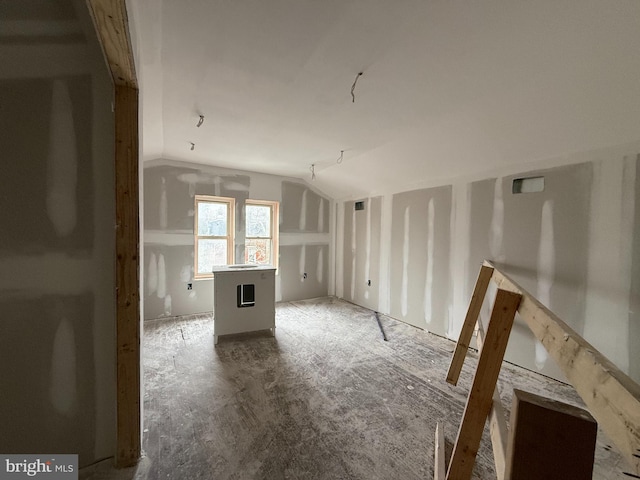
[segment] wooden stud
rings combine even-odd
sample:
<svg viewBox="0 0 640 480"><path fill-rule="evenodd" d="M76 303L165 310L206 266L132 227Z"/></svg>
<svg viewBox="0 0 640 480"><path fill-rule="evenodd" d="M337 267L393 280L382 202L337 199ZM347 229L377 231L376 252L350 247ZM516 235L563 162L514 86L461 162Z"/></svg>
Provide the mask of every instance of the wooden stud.
<svg viewBox="0 0 640 480"><path fill-rule="evenodd" d="M114 84L137 88L137 81L129 33L127 12L125 0L86 0L107 62L112 73Z"/></svg>
<svg viewBox="0 0 640 480"><path fill-rule="evenodd" d="M505 476L508 438L508 430L505 412L502 403L498 387L496 386L494 390L489 418L490 432L494 457L494 461L497 480L503 480ZM481 351L484 340L484 331L481 322L478 322L478 348Z"/></svg>
<svg viewBox="0 0 640 480"><path fill-rule="evenodd" d="M140 370L140 307L139 284L139 214L138 147L138 91L134 88L123 86L115 86L116 182L116 283L117 318L116 322L117 342L117 437L116 466L121 467L136 465L141 453Z"/></svg>
<svg viewBox="0 0 640 480"><path fill-rule="evenodd" d="M445 480L446 472L445 445L444 432L444 428L442 424L438 422L436 426L434 452L434 480Z"/></svg>
<svg viewBox="0 0 640 480"><path fill-rule="evenodd" d="M459 429L446 478L452 480L470 480L483 429L492 405L492 399L503 358L516 312L521 299L521 295L500 289L497 293L484 344L478 363Z"/></svg>
<svg viewBox="0 0 640 480"><path fill-rule="evenodd" d="M139 165L138 98L137 81L129 33L127 12L125 0L86 0L92 20L115 85L115 125L116 227L116 297L117 413L116 467L135 466L141 454L140 354L139 233L139 186L138 171Z"/></svg>
<svg viewBox="0 0 640 480"><path fill-rule="evenodd" d="M462 327L447 374L446 381L452 385L456 385L460 374L473 333L494 269L490 267L483 265L479 273L474 289L467 313L464 321Z"/></svg>
<svg viewBox="0 0 640 480"><path fill-rule="evenodd" d="M640 475L640 394L640 386L625 374L595 348L508 276L496 269L492 278L499 288L519 293L523 296L518 312L535 336L545 347L582 399L603 430L624 456L635 475ZM489 262L485 262L486 266L493 267Z"/></svg>

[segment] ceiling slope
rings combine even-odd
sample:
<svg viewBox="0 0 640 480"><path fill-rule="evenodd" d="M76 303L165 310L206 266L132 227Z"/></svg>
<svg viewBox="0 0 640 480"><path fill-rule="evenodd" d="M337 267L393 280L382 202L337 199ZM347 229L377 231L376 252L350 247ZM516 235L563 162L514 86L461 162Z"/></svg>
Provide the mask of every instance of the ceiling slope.
<svg viewBox="0 0 640 480"><path fill-rule="evenodd" d="M129 0L142 94L143 159L159 157L310 179L310 165L315 165L317 187L338 199L401 188L427 181L431 182L569 153L637 141L640 137L640 1L540 0L533 2L498 1L328 0L163 1ZM363 72L354 89L355 101L350 91L358 73ZM206 117L201 127L196 127L200 113ZM336 162L344 149L343 162Z"/></svg>

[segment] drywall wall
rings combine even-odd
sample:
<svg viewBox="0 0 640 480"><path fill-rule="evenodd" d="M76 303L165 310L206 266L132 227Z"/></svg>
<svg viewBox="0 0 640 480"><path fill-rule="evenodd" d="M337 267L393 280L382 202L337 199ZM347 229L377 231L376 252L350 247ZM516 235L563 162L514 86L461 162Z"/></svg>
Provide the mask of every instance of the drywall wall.
<svg viewBox="0 0 640 480"><path fill-rule="evenodd" d="M115 219L114 174L113 87L84 2L68 1L47 2L29 1L3 4L3 22L16 26L15 32L0 31L0 132L0 176L2 183L0 218L4 227L0 239L0 373L3 382L0 397L1 453L78 453L81 466L115 455L115 328L114 229Z"/></svg>
<svg viewBox="0 0 640 480"><path fill-rule="evenodd" d="M496 263L506 265L513 278L579 333L584 334L588 259L589 215L593 165L589 163L573 165L473 182L470 186L470 265L480 265L484 259L493 259ZM534 342L533 336L524 323L516 320L505 357L519 364L529 363L533 357L537 369L545 374L555 376L560 375L541 344ZM519 177L544 177L544 192L512 194L513 180ZM490 316L489 302L485 302L482 317L486 324ZM471 274L467 278L467 291L473 291L475 278Z"/></svg>
<svg viewBox="0 0 640 480"><path fill-rule="evenodd" d="M390 283L391 315L410 324L444 335L448 324L449 272L449 260L451 200L452 191L450 185L401 193L392 196L392 222Z"/></svg>
<svg viewBox="0 0 640 480"><path fill-rule="evenodd" d="M194 195L210 195L234 198L236 202L235 263L244 263L244 203L247 199L276 201L280 202L280 245L279 266L276 277L276 299L286 301L327 295L332 284L333 268L329 261L332 250L331 233L331 202L302 181L281 177L160 159L144 163L144 314L147 319L212 311L213 280L194 280ZM187 284L192 284L192 290L187 289Z"/></svg>
<svg viewBox="0 0 640 480"><path fill-rule="evenodd" d="M344 213L343 274L343 283L346 287L344 294L344 298L352 302L374 310L379 309L380 263L380 232L382 213L382 196L359 201L365 209L361 210L355 210L355 201L345 202Z"/></svg>
<svg viewBox="0 0 640 480"><path fill-rule="evenodd" d="M366 251L366 242L352 242L354 226L351 214L353 203L350 199L340 204L338 242L342 242L344 259L338 266L337 295L451 339L457 339L482 260L486 258L495 262L634 379L640 382L640 319L638 314L640 282L640 183L639 162L640 142L543 160L523 167L507 167L484 174L452 179L443 185L426 182L423 188L397 192L371 192L382 201L379 257L370 261L380 266L380 293L377 306L350 294L351 261ZM505 358L525 367L561 379L565 378L517 317ZM514 194L512 188L514 178L544 176L544 191ZM481 317L486 321L490 312L492 288Z"/></svg>

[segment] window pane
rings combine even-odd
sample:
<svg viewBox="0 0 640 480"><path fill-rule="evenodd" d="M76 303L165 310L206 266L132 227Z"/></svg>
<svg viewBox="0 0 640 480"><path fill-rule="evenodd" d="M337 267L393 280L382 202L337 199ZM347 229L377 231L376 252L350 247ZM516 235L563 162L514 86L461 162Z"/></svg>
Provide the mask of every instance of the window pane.
<svg viewBox="0 0 640 480"><path fill-rule="evenodd" d="M206 274L211 272L214 265L227 265L227 241L223 239L198 239L198 274Z"/></svg>
<svg viewBox="0 0 640 480"><path fill-rule="evenodd" d="M198 230L197 234L203 236L227 236L227 217L228 204L222 203L198 202Z"/></svg>
<svg viewBox="0 0 640 480"><path fill-rule="evenodd" d="M271 248L272 243L270 239L247 239L245 242L245 263L264 264L273 264Z"/></svg>
<svg viewBox="0 0 640 480"><path fill-rule="evenodd" d="M262 205L246 205L246 237L271 237L271 207Z"/></svg>

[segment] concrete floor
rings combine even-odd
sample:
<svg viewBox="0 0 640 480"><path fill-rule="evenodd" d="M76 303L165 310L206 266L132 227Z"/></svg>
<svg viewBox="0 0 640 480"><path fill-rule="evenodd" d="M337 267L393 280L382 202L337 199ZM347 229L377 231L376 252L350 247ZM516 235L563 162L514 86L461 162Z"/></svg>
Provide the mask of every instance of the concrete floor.
<svg viewBox="0 0 640 480"><path fill-rule="evenodd" d="M473 353L468 358L456 388L444 382L454 343L381 315L389 341L383 341L373 312L330 297L307 301L278 304L276 338L262 332L221 338L217 346L213 346L213 322L207 315L158 320L144 323L144 458L138 469L115 472L108 466L98 466L81 472L81 478L96 480L104 478L177 479L420 479L433 478L433 440L436 421L444 422L449 456L467 396L475 361ZM507 410L510 406L513 386L573 404L580 404L571 387L505 363L498 381ZM625 465L600 434L593 479L630 478L622 474ZM476 462L473 479L495 479L490 441L486 430Z"/></svg>

